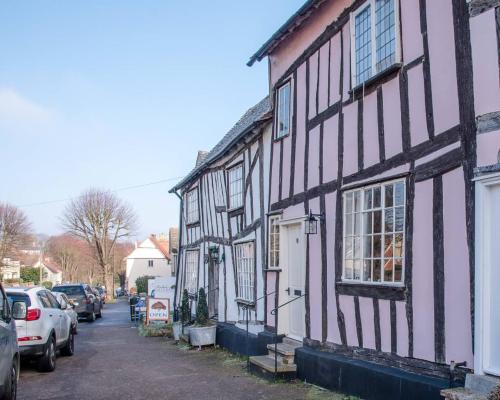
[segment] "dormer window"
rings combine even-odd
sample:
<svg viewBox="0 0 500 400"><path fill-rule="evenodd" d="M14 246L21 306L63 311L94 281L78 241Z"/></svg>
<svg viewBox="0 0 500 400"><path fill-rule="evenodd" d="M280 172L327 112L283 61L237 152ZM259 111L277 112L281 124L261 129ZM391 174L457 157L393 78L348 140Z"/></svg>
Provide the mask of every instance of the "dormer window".
<svg viewBox="0 0 500 400"><path fill-rule="evenodd" d="M374 76L382 72L399 61L400 54L399 47L399 17L398 2L394 0L369 0L351 14L351 53L352 75L353 88L362 84Z"/></svg>
<svg viewBox="0 0 500 400"><path fill-rule="evenodd" d="M278 110L277 120L276 139L289 135L290 131L291 111L291 83L287 82L278 89L278 103L277 112Z"/></svg>

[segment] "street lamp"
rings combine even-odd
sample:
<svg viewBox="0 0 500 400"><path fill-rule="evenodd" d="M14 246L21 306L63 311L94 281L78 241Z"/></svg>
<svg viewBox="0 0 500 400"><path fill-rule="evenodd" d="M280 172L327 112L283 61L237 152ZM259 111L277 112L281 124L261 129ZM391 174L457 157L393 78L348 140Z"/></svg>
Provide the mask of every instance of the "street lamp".
<svg viewBox="0 0 500 400"><path fill-rule="evenodd" d="M323 213L319 214L313 214L311 209L310 208L309 213L306 217L305 222L305 233L306 235L317 234L318 232L318 221L325 218Z"/></svg>

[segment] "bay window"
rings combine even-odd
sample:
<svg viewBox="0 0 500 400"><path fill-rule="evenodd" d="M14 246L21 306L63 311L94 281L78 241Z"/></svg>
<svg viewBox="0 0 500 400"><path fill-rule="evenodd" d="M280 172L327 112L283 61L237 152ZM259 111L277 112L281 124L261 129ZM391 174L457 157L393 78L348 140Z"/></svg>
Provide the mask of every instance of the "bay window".
<svg viewBox="0 0 500 400"><path fill-rule="evenodd" d="M290 133L291 109L291 83L287 82L278 89L278 95L277 120L276 139L286 136Z"/></svg>

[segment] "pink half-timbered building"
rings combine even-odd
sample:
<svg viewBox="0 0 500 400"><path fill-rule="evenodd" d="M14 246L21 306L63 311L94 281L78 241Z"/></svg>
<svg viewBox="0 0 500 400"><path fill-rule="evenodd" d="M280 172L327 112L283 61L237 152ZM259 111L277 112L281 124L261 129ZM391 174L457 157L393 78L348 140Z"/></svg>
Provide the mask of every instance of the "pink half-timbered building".
<svg viewBox="0 0 500 400"><path fill-rule="evenodd" d="M439 399L439 389L461 383L468 372L500 376L500 287L499 246L493 245L500 232L500 185L498 161L500 146L500 17L498 0L309 0L252 57L249 64L268 58L273 117L272 145L268 148L269 167L265 172L269 182L267 225L266 293L277 291L267 302L265 321L267 329L301 343L294 353L298 375L310 382L372 399ZM254 364L265 369L264 356L253 358Z"/></svg>

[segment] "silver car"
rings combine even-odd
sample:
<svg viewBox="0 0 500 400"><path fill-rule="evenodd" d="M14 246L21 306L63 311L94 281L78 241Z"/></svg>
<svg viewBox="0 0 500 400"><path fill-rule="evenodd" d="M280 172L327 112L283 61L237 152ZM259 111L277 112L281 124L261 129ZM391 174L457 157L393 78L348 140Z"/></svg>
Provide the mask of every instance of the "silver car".
<svg viewBox="0 0 500 400"><path fill-rule="evenodd" d="M72 304L67 297L66 294L58 292L53 292L53 293L60 304L62 309L64 309L65 313L70 317L71 323L71 328L74 334L77 334L78 322L78 315L75 310L75 305Z"/></svg>
<svg viewBox="0 0 500 400"><path fill-rule="evenodd" d="M0 283L0 398L6 400L15 400L17 395L17 388L19 372L20 356L17 341L16 325L12 316L11 310L8 299Z"/></svg>

